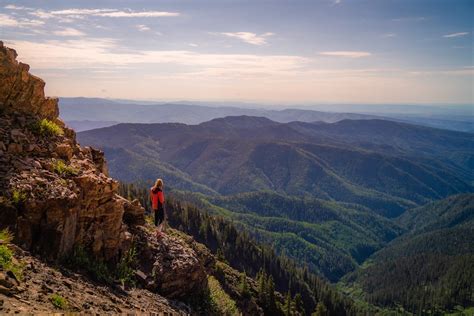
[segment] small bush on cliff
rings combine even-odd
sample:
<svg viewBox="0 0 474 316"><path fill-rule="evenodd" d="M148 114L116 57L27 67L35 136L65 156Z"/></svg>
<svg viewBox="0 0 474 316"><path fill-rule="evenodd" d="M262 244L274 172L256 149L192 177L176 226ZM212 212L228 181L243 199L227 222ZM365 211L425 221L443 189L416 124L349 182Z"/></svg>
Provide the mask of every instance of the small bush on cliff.
<svg viewBox="0 0 474 316"><path fill-rule="evenodd" d="M0 231L0 268L5 271L10 271L14 274L17 279L21 280L22 276L22 266L14 261L14 256L13 252L8 245L11 241L13 239L13 235L6 229Z"/></svg>
<svg viewBox="0 0 474 316"><path fill-rule="evenodd" d="M211 308L216 314L221 315L239 315L241 314L236 305L236 303L224 290L217 279L212 276L208 276L208 283L210 292Z"/></svg>
<svg viewBox="0 0 474 316"><path fill-rule="evenodd" d="M50 296L50 300L53 305L57 308L64 310L67 309L68 305L68 301L63 297L60 295L55 293Z"/></svg>
<svg viewBox="0 0 474 316"><path fill-rule="evenodd" d="M133 266L135 265L136 257L136 249L133 245L132 247L123 258L122 258L117 266L116 273L115 273L118 279L122 284L123 286L128 285L135 285L134 276L134 270Z"/></svg>
<svg viewBox="0 0 474 316"><path fill-rule="evenodd" d="M43 119L37 123L33 128L36 132L42 136L59 136L64 134L64 132L62 128L52 121L51 121L47 119Z"/></svg>
<svg viewBox="0 0 474 316"><path fill-rule="evenodd" d="M78 171L74 168L70 166L66 165L66 163L62 160L57 160L53 165L53 169L58 175L63 176L74 176L78 174Z"/></svg>
<svg viewBox="0 0 474 316"><path fill-rule="evenodd" d="M11 199L12 205L18 208L26 199L26 195L25 193L18 190L13 190L12 192Z"/></svg>
<svg viewBox="0 0 474 316"><path fill-rule="evenodd" d="M93 278L100 282L111 284L115 281L119 281L123 286L128 285L132 286L135 284L134 275L134 268L136 257L136 250L134 246L123 256L115 268L110 268L104 261L96 259L89 255L83 247L76 247L70 256L64 260L66 264L74 269L80 269L88 273Z"/></svg>
<svg viewBox="0 0 474 316"><path fill-rule="evenodd" d="M113 277L107 266L103 261L92 258L86 251L83 247L76 247L70 256L66 259L66 263L71 267L84 270L88 273L94 278L101 282L108 283L112 283Z"/></svg>

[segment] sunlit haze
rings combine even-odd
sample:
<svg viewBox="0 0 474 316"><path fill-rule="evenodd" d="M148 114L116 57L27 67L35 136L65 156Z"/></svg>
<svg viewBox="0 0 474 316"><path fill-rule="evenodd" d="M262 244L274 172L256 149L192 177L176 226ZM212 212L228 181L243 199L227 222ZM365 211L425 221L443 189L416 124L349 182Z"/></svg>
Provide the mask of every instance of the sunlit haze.
<svg viewBox="0 0 474 316"><path fill-rule="evenodd" d="M46 91L48 95L160 100L209 100L290 103L399 103L422 104L473 104L473 23L474 1L419 0L375 1L328 0L320 1L65 1L31 1L0 1L0 39L19 52L19 60L31 65L31 72L47 81Z"/></svg>

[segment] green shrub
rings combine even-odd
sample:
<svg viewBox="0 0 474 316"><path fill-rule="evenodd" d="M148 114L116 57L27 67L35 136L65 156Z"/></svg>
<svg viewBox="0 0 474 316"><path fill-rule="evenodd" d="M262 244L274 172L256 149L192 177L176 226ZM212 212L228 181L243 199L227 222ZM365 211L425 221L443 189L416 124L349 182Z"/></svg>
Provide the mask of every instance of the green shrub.
<svg viewBox="0 0 474 316"><path fill-rule="evenodd" d="M51 121L47 119L42 119L42 120L38 122L36 126L34 126L34 130L38 132L41 136L59 136L64 134L64 132L62 128L52 121Z"/></svg>
<svg viewBox="0 0 474 316"><path fill-rule="evenodd" d="M86 271L93 277L99 281L110 284L113 280L113 276L105 262L93 258L87 253L83 247L76 247L70 256L66 260L66 264L74 268L82 269Z"/></svg>
<svg viewBox="0 0 474 316"><path fill-rule="evenodd" d="M13 190L12 194L11 199L12 204L16 207L20 206L26 199L26 194L23 192L17 190Z"/></svg>
<svg viewBox="0 0 474 316"><path fill-rule="evenodd" d="M110 268L104 261L94 258L82 247L76 247L69 257L65 261L66 264L74 269L81 269L85 271L98 281L108 284L111 284L115 281L120 281L124 285L129 285L133 286L135 284L134 277L134 267L136 260L136 250L134 246L123 256L118 264L114 268Z"/></svg>
<svg viewBox="0 0 474 316"><path fill-rule="evenodd" d="M134 267L136 259L136 250L133 246L127 253L120 261L115 272L115 274L119 281L124 285L126 284L131 285L135 285L134 276Z"/></svg>
<svg viewBox="0 0 474 316"><path fill-rule="evenodd" d="M63 297L60 295L55 293L50 296L50 300L53 305L57 308L64 310L67 309L68 305L68 301Z"/></svg>
<svg viewBox="0 0 474 316"><path fill-rule="evenodd" d="M6 229L0 231L0 268L6 271L10 271L14 274L17 279L22 280L22 275L23 269L22 265L14 262L14 256L13 252L8 245L13 238L12 234Z"/></svg>
<svg viewBox="0 0 474 316"><path fill-rule="evenodd" d="M11 264L13 256L13 253L9 247L5 245L0 245L0 267L6 269L7 266Z"/></svg>
<svg viewBox="0 0 474 316"><path fill-rule="evenodd" d="M70 166L69 166L62 160L57 160L53 165L53 169L58 175L63 176L74 176L78 174L78 171L74 168Z"/></svg>
<svg viewBox="0 0 474 316"><path fill-rule="evenodd" d="M11 232L7 229L2 229L4 230L0 230L0 243L2 244L6 244L10 243L13 239L13 236Z"/></svg>
<svg viewBox="0 0 474 316"><path fill-rule="evenodd" d="M208 276L208 283L210 294L210 298L212 307L217 314L222 315L240 315L240 312L236 305L236 302L226 293L217 279L212 276Z"/></svg>

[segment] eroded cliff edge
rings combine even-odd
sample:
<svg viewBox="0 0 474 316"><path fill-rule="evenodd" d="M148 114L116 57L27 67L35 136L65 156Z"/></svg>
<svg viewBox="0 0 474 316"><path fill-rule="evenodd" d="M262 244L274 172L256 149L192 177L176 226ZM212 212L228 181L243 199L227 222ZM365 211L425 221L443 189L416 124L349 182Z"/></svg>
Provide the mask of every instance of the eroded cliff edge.
<svg viewBox="0 0 474 316"><path fill-rule="evenodd" d="M141 281L144 287L172 299L180 299L194 295L207 285L206 269L210 267L201 256L190 244L177 237L166 236L161 243L157 243L151 227L146 225L143 207L136 201L131 202L118 195L118 182L108 176L106 162L101 151L87 147L82 147L77 143L74 131L70 129L59 119L58 99L45 97L43 80L29 73L29 66L17 61L17 53L0 42L0 229L7 228L14 234L14 244L44 260L57 262L70 255L77 248L85 249L95 259L111 263L118 262L132 247L139 247L135 268L145 271Z"/></svg>

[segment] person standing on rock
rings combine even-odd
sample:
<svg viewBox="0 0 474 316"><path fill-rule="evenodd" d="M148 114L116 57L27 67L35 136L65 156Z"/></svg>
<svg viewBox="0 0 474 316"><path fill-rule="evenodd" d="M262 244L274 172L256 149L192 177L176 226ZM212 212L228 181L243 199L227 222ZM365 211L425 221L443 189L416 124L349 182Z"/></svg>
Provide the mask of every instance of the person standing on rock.
<svg viewBox="0 0 474 316"><path fill-rule="evenodd" d="M152 208L154 212L154 222L157 229L157 233L156 231L157 238L161 238L163 231L163 227L165 216L164 202L165 202L163 190L163 179L157 179L154 186L150 190L152 204Z"/></svg>

